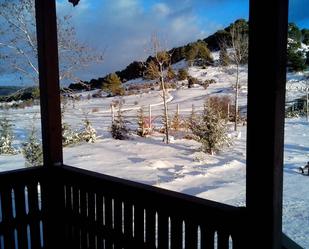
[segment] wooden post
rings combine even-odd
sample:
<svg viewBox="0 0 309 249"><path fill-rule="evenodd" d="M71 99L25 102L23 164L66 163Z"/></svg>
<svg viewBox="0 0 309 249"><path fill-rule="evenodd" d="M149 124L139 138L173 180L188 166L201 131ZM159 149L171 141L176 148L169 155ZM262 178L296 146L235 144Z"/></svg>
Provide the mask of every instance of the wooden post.
<svg viewBox="0 0 309 249"><path fill-rule="evenodd" d="M288 9L288 0L266 1L250 0L249 37L248 91L248 119L247 142L247 186L246 197L248 217L248 228L247 233L248 243L246 248L264 248L277 249L282 248L282 207L283 175L283 151L284 129L285 105L286 63L287 39ZM267 91L259 84L262 82L267 86ZM263 101L260 100L263 95Z"/></svg>
<svg viewBox="0 0 309 249"><path fill-rule="evenodd" d="M114 106L115 105L111 104L111 114L112 122L113 124L115 117L115 113Z"/></svg>
<svg viewBox="0 0 309 249"><path fill-rule="evenodd" d="M59 78L57 34L55 0L35 0L36 14L36 19L38 51L39 78L40 92L41 118L43 147L44 161L44 166L47 167L55 165L59 166L63 163L62 140L61 115L60 94Z"/></svg>
<svg viewBox="0 0 309 249"><path fill-rule="evenodd" d="M150 104L149 106L149 130L151 133L152 125L152 109Z"/></svg>
<svg viewBox="0 0 309 249"><path fill-rule="evenodd" d="M228 102L227 107L227 117L229 121L230 113L230 104Z"/></svg>
<svg viewBox="0 0 309 249"><path fill-rule="evenodd" d="M61 117L60 90L59 81L57 32L55 0L35 0L38 55L40 95L41 116L44 164L45 169L44 173L44 177L40 179L41 183L44 244L44 248L48 249L59 248L60 244L65 244L65 239L63 225L64 217L62 216L64 212L62 204L63 202L63 187L61 184L61 177L55 174L56 166L63 166L62 138Z"/></svg>
<svg viewBox="0 0 309 249"><path fill-rule="evenodd" d="M178 116L179 116L180 108L179 104L177 104L177 108L176 111Z"/></svg>

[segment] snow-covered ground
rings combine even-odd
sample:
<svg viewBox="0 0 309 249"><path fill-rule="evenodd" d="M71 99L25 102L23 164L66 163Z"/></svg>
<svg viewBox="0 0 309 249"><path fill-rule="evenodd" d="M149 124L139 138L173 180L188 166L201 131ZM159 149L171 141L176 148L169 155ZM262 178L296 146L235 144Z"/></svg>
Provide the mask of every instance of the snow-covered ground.
<svg viewBox="0 0 309 249"><path fill-rule="evenodd" d="M91 121L99 136L97 142L93 144L84 143L76 146L64 148L64 160L66 164L98 172L128 179L217 201L239 206L245 205L245 191L246 126L239 126L239 134L231 133L234 138L232 146L226 148L218 154L212 156L199 151L200 145L194 141L176 137L172 143L167 145L162 142L164 136L158 132L148 138L140 138L132 133L129 140L120 141L112 139L108 131L111 121L110 104L118 98L88 98L86 93L83 99L74 103L74 109L71 103L66 107L65 121L76 129L81 127L82 119L86 117ZM304 248L309 248L309 205L308 184L309 178L298 173L297 168L304 165L309 159L309 124L303 119L286 119L285 136L284 195L284 231L295 240ZM235 81L235 68L231 66L227 68L211 67L204 69L193 67L189 69L189 74L201 80L215 79L216 83L210 85L206 90L202 87L198 86L189 89L183 86L169 92L169 108L172 115L175 111L178 104L182 115L189 115L193 104L199 110L207 97L216 95L233 97L233 85ZM162 111L162 101L159 90L141 94L123 97L123 108L132 128L136 127L136 120L137 110L144 105L146 114L148 106L152 105L152 115L156 117L155 126L160 126ZM37 106L25 109L9 110L5 114L14 122L15 145L20 146L30 128L32 120L35 119L35 124L39 127L39 115L33 115L39 111ZM6 156L0 155L0 171L24 167L23 157L19 154L14 156ZM247 68L242 66L240 76L241 89L240 94L240 104L241 108L246 108L246 94ZM288 86L295 84L303 84L305 80L303 75L288 74ZM298 96L298 91L288 91L288 96L292 99ZM141 79L128 83L135 84L144 83ZM4 115L4 111L0 111L0 116ZM182 67L182 62L175 67Z"/></svg>

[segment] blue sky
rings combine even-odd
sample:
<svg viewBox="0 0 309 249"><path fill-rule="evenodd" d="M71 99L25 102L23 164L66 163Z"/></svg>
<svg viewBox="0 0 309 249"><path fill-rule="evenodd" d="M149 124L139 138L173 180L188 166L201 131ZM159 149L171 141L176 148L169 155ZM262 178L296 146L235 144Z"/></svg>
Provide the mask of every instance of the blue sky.
<svg viewBox="0 0 309 249"><path fill-rule="evenodd" d="M110 72L123 69L127 65L134 60L143 60L150 54L150 38L153 33L157 34L163 45L162 46L166 49L185 44L191 41L206 37L221 28L225 27L237 19L242 18L248 19L249 5L249 0L163 0L159 1L155 0L80 0L79 5L74 8L65 0L57 0L57 6L58 14L69 14L73 15L74 24L77 30L77 34L80 40L90 45L96 49L105 51L103 64L91 67L84 71L78 73L81 79L86 80L102 76ZM290 21L296 22L299 26L309 28L309 0L290 0Z"/></svg>

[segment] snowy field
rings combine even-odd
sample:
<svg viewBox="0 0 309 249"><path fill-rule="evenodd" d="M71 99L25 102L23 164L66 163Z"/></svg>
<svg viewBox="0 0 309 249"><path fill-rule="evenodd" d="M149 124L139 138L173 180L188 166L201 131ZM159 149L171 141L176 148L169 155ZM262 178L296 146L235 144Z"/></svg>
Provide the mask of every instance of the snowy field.
<svg viewBox="0 0 309 249"><path fill-rule="evenodd" d="M68 105L65 115L65 121L77 130L81 127L82 119L86 117L91 121L98 134L98 141L93 144L84 143L76 146L64 148L64 162L69 165L140 182L204 198L238 206L245 205L245 191L246 126L239 126L239 133L231 133L233 144L218 154L212 156L201 152L197 142L179 137L174 134L175 138L171 144L167 145L162 142L164 136L158 132L147 138L142 138L132 133L129 140L120 141L112 139L108 131L111 122L110 105L117 98L96 98L86 99L86 92L81 101ZM303 119L286 119L285 136L284 191L284 231L304 248L309 248L309 199L308 190L309 178L298 173L297 169L309 160L309 124ZM227 68L210 67L206 69L201 69L194 67L189 69L189 74L202 80L209 79L215 79L217 83L211 84L206 90L198 85L189 89L185 87L170 91L168 100L170 113L174 114L178 103L180 107L180 114L186 116L190 114L192 104L199 110L208 96L233 96L233 90L232 86L235 81L235 68L231 67ZM136 128L136 120L137 110L143 105L147 116L147 107L151 104L153 116L157 118L154 125L159 127L162 113L162 100L159 91L150 91L146 93L123 97L125 114L131 123L129 127ZM33 120L39 126L38 106L29 108L14 110L0 111L0 115L6 115L14 122L15 145L19 146L24 140ZM7 156L0 155L0 171L9 170L24 167L24 161L22 154ZM240 77L241 86L240 97L240 106L245 110L247 89L246 85L247 77L247 67L242 67ZM303 76L288 74L288 86L298 84L304 84ZM287 93L290 100L300 95L298 89L293 88ZM143 83L140 79L130 83Z"/></svg>

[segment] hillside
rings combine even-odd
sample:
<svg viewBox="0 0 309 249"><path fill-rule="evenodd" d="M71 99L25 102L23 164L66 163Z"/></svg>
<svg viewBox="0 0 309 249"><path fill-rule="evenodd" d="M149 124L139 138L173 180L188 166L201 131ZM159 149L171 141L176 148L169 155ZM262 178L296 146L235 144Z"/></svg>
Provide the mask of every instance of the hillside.
<svg viewBox="0 0 309 249"><path fill-rule="evenodd" d="M20 90L21 87L15 86L0 86L0 97L9 95L19 90Z"/></svg>
<svg viewBox="0 0 309 249"><path fill-rule="evenodd" d="M234 25L239 25L243 33L248 34L249 25L247 21L243 19L239 19L225 28L217 31L213 34L202 40L194 41L183 46L173 48L168 51L171 56L171 64L177 63L187 58L188 54L192 48L194 49L201 44L206 45L210 51L214 52L220 50L220 45L224 40L228 45L231 40L231 30ZM309 66L309 29L300 29L295 23L290 23L288 33L289 40L288 41L288 57L287 65L290 71L303 71ZM154 58L149 56L146 61L135 61L129 64L124 70L113 72L118 75L122 83L144 76L148 63ZM101 89L105 83L108 75L106 75L101 77L80 83L73 83L68 87L73 90L78 90Z"/></svg>

